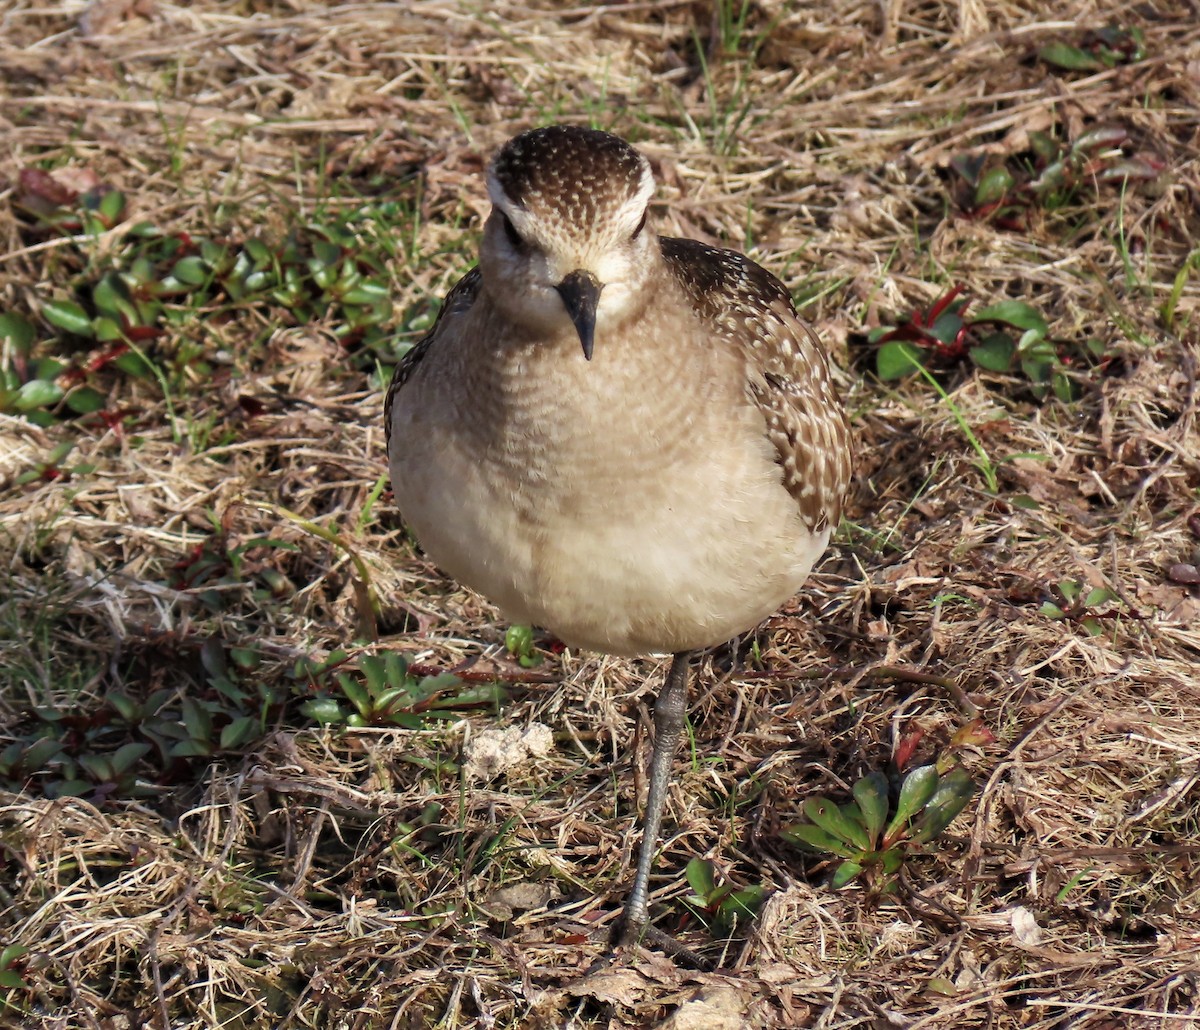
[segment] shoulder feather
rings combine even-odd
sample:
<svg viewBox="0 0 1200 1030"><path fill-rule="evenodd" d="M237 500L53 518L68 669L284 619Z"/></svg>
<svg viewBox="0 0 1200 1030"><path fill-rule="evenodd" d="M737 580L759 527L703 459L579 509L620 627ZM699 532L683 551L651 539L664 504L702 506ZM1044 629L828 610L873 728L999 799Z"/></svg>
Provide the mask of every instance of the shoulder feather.
<svg viewBox="0 0 1200 1030"><path fill-rule="evenodd" d="M465 313L474 303L479 291L481 279L478 267L467 272L449 291L433 325L427 334L405 353L396 367L385 398L385 436L389 452L392 432L392 409L396 397L435 342L446 323L447 316Z"/></svg>
<svg viewBox="0 0 1200 1030"><path fill-rule="evenodd" d="M661 238L662 252L667 264L700 317L716 327L720 340L741 350L746 358L747 391L763 415L765 433L775 449L784 485L794 499L806 526L815 533L837 525L848 488L851 468L850 435L844 409L834 390L825 353L814 332L799 318L787 290L775 276L741 254L685 239Z"/></svg>

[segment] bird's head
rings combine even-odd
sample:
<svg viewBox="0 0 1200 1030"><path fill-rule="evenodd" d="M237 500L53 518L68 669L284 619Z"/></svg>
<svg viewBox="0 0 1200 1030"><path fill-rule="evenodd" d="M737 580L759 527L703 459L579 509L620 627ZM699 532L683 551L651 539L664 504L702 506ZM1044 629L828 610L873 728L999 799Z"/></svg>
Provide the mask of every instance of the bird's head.
<svg viewBox="0 0 1200 1030"><path fill-rule="evenodd" d="M638 313L645 302L645 285L659 258L658 238L647 226L649 201L656 187L648 160L624 140L600 131L571 126L551 126L521 133L502 147L490 164L486 181L494 209L486 222L480 264L486 289L507 317L534 332L555 332L573 323L586 358L591 359L596 334Z"/></svg>

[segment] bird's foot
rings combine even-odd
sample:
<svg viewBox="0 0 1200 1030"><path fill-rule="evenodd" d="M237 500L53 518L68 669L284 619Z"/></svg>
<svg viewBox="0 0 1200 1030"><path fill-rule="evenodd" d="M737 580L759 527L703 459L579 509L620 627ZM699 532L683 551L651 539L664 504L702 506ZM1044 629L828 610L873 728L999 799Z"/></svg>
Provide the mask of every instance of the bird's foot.
<svg viewBox="0 0 1200 1030"><path fill-rule="evenodd" d="M638 945L647 945L655 947L677 961L701 971L712 971L716 968L715 963L685 946L672 936L652 925L647 919L637 920L624 914L618 926L618 932L615 936L615 945L621 947L630 947Z"/></svg>

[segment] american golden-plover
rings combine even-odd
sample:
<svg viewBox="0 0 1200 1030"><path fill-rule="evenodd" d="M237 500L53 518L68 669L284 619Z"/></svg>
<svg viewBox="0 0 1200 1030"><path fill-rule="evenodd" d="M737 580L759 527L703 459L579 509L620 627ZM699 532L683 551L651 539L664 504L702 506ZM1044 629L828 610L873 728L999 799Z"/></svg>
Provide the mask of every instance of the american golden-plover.
<svg viewBox="0 0 1200 1030"><path fill-rule="evenodd" d="M571 646L620 655L674 654L658 700L644 827L634 880L625 905L622 941L646 939L683 958L696 958L649 924L649 882L672 764L685 723L690 655L752 629L799 589L837 524L850 477L849 430L819 341L798 317L786 288L766 270L736 252L652 232L648 208L656 185L647 158L619 137L581 127L553 126L521 133L501 148L486 172L492 210L485 224L478 264L450 290L434 328L401 361L388 392L386 410L390 473L401 515L425 551L445 572L494 601L511 620L543 626Z"/></svg>

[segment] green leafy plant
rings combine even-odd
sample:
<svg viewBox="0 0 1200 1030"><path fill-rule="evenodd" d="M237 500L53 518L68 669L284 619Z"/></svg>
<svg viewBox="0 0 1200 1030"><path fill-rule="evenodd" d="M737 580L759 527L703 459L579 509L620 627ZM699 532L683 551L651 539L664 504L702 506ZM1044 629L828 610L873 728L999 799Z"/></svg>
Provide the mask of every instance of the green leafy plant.
<svg viewBox="0 0 1200 1030"><path fill-rule="evenodd" d="M180 696L179 691L163 688L140 700L120 691L112 691L97 708L79 706L63 712L42 706L36 710L36 721L21 728L19 737L0 751L0 783L10 789L32 790L50 797L89 795L98 800L110 797L142 797L157 794L161 787L174 780L191 759L207 759L222 750L236 749L262 733L261 718L225 698Z"/></svg>
<svg viewBox="0 0 1200 1030"><path fill-rule="evenodd" d="M4 992L0 997L0 1015L7 1014L12 1015L23 1014L28 1015L25 1006L18 1001L34 989L26 974L30 961L30 948L17 944L0 945L0 988Z"/></svg>
<svg viewBox="0 0 1200 1030"><path fill-rule="evenodd" d="M859 779L852 787L852 799L841 805L821 796L808 798L801 807L806 820L782 830L781 837L807 851L841 859L831 882L839 888L865 875L872 887L882 892L892 889L895 874L913 852L938 837L969 802L976 790L975 782L953 753L961 747L989 743L995 738L978 718L957 730L947 750L936 762L911 769L893 792L888 776L876 770ZM893 761L897 771L906 768L923 735L918 729L902 739Z"/></svg>
<svg viewBox="0 0 1200 1030"><path fill-rule="evenodd" d="M319 723L352 727L390 725L411 729L422 729L431 721L455 718L461 709L497 706L506 696L504 689L498 682L468 686L451 672L422 676L412 673L406 657L394 652L379 655L363 653L352 661L345 651L337 650L319 665L305 658L296 664L295 675L298 679L307 679L319 695L304 702L300 708L305 715ZM341 697L332 695L335 688Z"/></svg>
<svg viewBox="0 0 1200 1030"><path fill-rule="evenodd" d="M191 590L194 596L212 612L225 611L238 601L243 588L249 599L258 604L290 594L295 588L281 567L280 556L299 552L299 547L291 542L265 536L255 536L240 540L229 526L235 509L229 508L223 515L207 512L213 531L184 554L171 568L173 588Z"/></svg>
<svg viewBox="0 0 1200 1030"><path fill-rule="evenodd" d="M54 446L44 460L36 462L33 468L27 470L16 477L14 481L17 485L38 481L70 480L75 477L89 474L96 468L92 463L80 462L70 465L64 463L74 449L74 444L66 440Z"/></svg>
<svg viewBox="0 0 1200 1030"><path fill-rule="evenodd" d="M693 893L684 900L715 935L724 937L730 935L757 915L766 897L765 888L757 883L740 889L731 884L716 885L714 863L694 857L686 867L685 874Z"/></svg>
<svg viewBox="0 0 1200 1030"><path fill-rule="evenodd" d="M1058 41L1040 47L1037 52L1039 59L1057 68L1073 71L1097 71L1123 64L1135 63L1145 58L1146 54L1144 33L1140 28L1110 25L1088 33L1085 37L1081 47Z"/></svg>
<svg viewBox="0 0 1200 1030"><path fill-rule="evenodd" d="M1045 617L1058 621L1066 621L1081 626L1089 635L1096 636L1103 632L1102 620L1120 618L1124 613L1119 609L1110 608L1103 611L1097 610L1114 602L1120 606L1120 599L1116 593L1105 587L1088 588L1087 584L1068 578L1050 586L1051 599L1044 602L1039 610Z"/></svg>
<svg viewBox="0 0 1200 1030"><path fill-rule="evenodd" d="M869 341L879 344L875 367L880 380L895 380L923 369L942 370L968 361L980 369L1001 373L1019 373L1025 377L1034 396L1041 400L1051 392L1061 401L1076 400L1081 393L1079 368L1094 364L1104 356L1103 342L1092 338L1079 345L1051 338L1047 321L1037 309L1022 301L1005 300L968 315L970 300L959 297L963 287L958 283L925 311L917 310L897 325L881 326L869 334Z"/></svg>
<svg viewBox="0 0 1200 1030"><path fill-rule="evenodd" d="M247 307L272 307L275 320L299 324L329 319L336 335L368 370L379 360L393 364L400 346L387 325L392 313L386 270L378 248L366 241L361 228L384 216L379 205L364 205L325 222L313 220L294 226L283 241L207 239L180 232L166 233L145 221L127 225L128 204L124 194L102 183L80 194L38 169L25 169L20 175L13 203L43 236L70 234L75 253L63 251L75 268L64 291L43 299L34 317L13 311L0 312L0 412L19 414L43 426L72 417L122 417L105 411L114 375L156 380L169 399L172 385L212 374L211 356L193 342L177 340L170 353L151 354L145 348L200 318L218 324L235 306L244 318ZM100 250L93 242L101 234L120 236Z"/></svg>
<svg viewBox="0 0 1200 1030"><path fill-rule="evenodd" d="M1165 166L1159 159L1135 153L1128 129L1118 125L1099 125L1070 142L1041 131L1029 131L1029 150L998 159L986 153L957 154L949 164L964 186L955 196L959 207L972 219L985 220L1004 229L1024 230L1031 208L1052 210L1063 207L1083 189L1110 183L1152 182L1162 176Z"/></svg>
<svg viewBox="0 0 1200 1030"><path fill-rule="evenodd" d="M532 668L542 663L542 656L535 650L533 630L531 626L518 624L509 627L505 635L505 646L507 651L515 657L520 665L525 668Z"/></svg>
<svg viewBox="0 0 1200 1030"><path fill-rule="evenodd" d="M936 838L967 804L977 788L966 770L957 764L943 776L933 764L914 768L904 779L893 807L889 803L888 779L876 770L853 785L853 800L841 806L824 797L807 798L802 808L807 821L780 831L784 839L807 850L842 858L831 883L840 888L866 873L877 888L886 889L910 851Z"/></svg>
<svg viewBox="0 0 1200 1030"><path fill-rule="evenodd" d="M0 988L26 990L28 985L20 970L25 964L29 951L27 947L15 944L10 944L0 948Z"/></svg>
<svg viewBox="0 0 1200 1030"><path fill-rule="evenodd" d="M154 796L193 775L197 766L223 751L236 751L263 734L269 721L282 713L284 695L260 675L262 659L257 648L231 645L219 636L164 635L125 639L119 655L72 644L79 627L58 609L59 600L52 583L46 594L32 599L17 598L2 621L5 631L19 630L23 647L9 651L5 684L19 683L25 703L4 725L0 756L0 788L46 797L86 796L97 804L111 799Z"/></svg>

